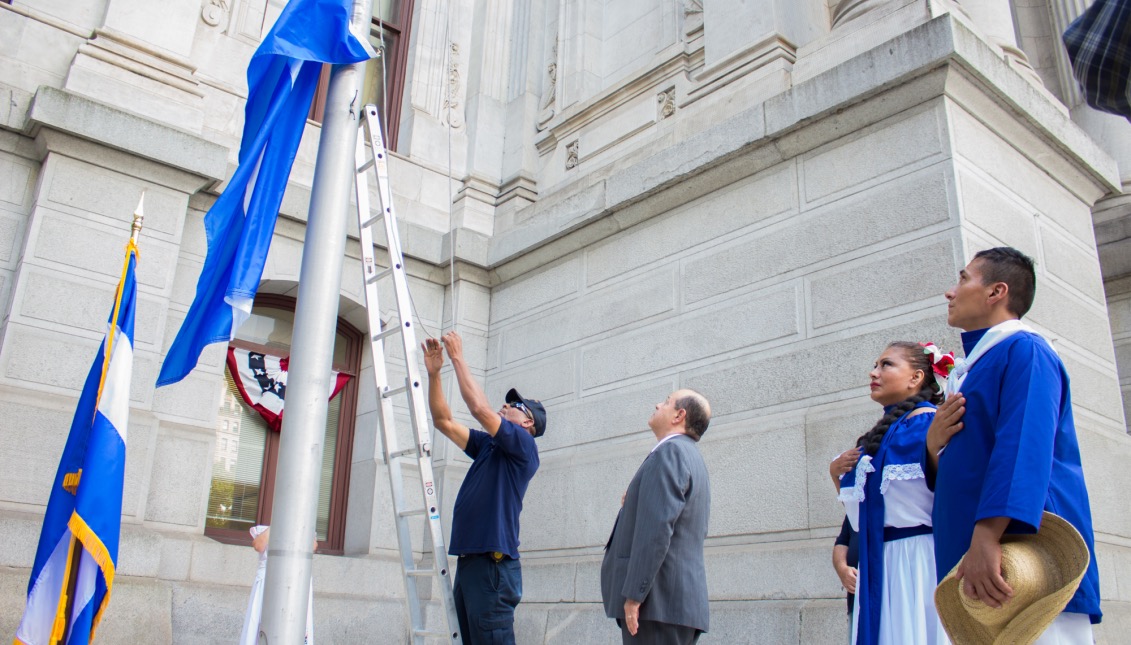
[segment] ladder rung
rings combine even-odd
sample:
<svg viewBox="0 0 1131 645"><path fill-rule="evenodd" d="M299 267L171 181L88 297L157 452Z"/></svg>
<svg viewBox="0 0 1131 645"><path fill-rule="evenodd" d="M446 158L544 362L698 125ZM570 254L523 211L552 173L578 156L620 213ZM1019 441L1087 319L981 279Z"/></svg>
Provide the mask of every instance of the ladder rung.
<svg viewBox="0 0 1131 645"><path fill-rule="evenodd" d="M364 228L372 226L380 221L384 218L385 214L384 212L378 212L377 214L365 219L360 222L360 227Z"/></svg>
<svg viewBox="0 0 1131 645"><path fill-rule="evenodd" d="M367 282L371 284L376 282L389 276L393 273L393 268L389 268L378 272L374 274L367 279Z"/></svg>
<svg viewBox="0 0 1131 645"><path fill-rule="evenodd" d="M426 509L422 508L417 509L413 509L396 512L399 517L408 517L412 516L423 515L426 513Z"/></svg>
<svg viewBox="0 0 1131 645"><path fill-rule="evenodd" d="M431 630L419 629L414 629L412 633L416 636L430 637L447 638L451 639L454 638L453 634L447 632L443 632Z"/></svg>
<svg viewBox="0 0 1131 645"><path fill-rule="evenodd" d="M417 451L415 447L396 451L390 453L389 458L392 459L396 459L406 457L417 457Z"/></svg>
<svg viewBox="0 0 1131 645"><path fill-rule="evenodd" d="M356 169L356 173L362 173L374 166L374 160L372 157Z"/></svg>
<svg viewBox="0 0 1131 645"><path fill-rule="evenodd" d="M435 570L431 568L415 568L406 570L405 574L411 576L424 577L429 577L435 575Z"/></svg>
<svg viewBox="0 0 1131 645"><path fill-rule="evenodd" d="M372 339L374 342L383 340L388 337L401 332L401 327L398 325L391 325L374 335Z"/></svg>
<svg viewBox="0 0 1131 645"><path fill-rule="evenodd" d="M408 385L388 390L387 390L380 395L384 398L390 398L396 396L405 392L408 390Z"/></svg>

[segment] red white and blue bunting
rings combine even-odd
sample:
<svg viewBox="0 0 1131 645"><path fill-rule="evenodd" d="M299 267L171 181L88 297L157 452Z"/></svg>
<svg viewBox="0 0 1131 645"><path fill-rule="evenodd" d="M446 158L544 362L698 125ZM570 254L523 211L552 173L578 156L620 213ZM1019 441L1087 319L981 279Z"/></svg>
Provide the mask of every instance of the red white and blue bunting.
<svg viewBox="0 0 1131 645"><path fill-rule="evenodd" d="M284 409L289 357L277 357L249 350L229 347L227 361L228 368L234 382L242 398L246 404L257 411L272 430L280 431ZM351 376L338 372L331 372L331 387L327 397L332 400L345 386Z"/></svg>

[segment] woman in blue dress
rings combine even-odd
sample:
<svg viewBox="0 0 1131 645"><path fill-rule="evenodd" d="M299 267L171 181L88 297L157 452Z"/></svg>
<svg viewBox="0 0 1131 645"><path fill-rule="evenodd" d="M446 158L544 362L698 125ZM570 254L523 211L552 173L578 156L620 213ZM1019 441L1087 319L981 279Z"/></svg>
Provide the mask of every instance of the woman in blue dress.
<svg viewBox="0 0 1131 645"><path fill-rule="evenodd" d="M944 645L949 642L936 614L933 599L936 581L931 514L934 494L927 486L920 463L936 405L942 401L942 389L936 376L945 377L954 359L929 343L894 342L879 357L870 375L871 399L884 407L884 414L871 430L860 437L855 448L839 455L829 468L852 527L859 531L859 569L854 612L852 642L858 645Z"/></svg>

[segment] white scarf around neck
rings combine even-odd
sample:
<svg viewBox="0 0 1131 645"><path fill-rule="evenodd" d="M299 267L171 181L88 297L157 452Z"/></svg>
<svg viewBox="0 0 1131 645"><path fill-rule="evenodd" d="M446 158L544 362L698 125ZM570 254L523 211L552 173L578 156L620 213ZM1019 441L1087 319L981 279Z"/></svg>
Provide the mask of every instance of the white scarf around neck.
<svg viewBox="0 0 1131 645"><path fill-rule="evenodd" d="M996 345L1018 332L1026 332L1041 335L1018 319L1011 319L998 324L988 329L968 355L963 359L956 359L954 368L947 379L945 393L947 397L959 392L964 379L974 364L978 360Z"/></svg>

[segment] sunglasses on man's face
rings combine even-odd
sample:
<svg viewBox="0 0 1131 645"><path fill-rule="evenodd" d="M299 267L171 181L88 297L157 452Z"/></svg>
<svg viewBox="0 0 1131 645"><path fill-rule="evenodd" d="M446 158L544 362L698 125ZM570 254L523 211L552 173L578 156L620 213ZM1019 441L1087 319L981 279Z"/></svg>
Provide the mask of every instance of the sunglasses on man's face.
<svg viewBox="0 0 1131 645"><path fill-rule="evenodd" d="M524 413L525 416L532 421L534 420L533 413L520 401L508 404L512 407L519 410Z"/></svg>

